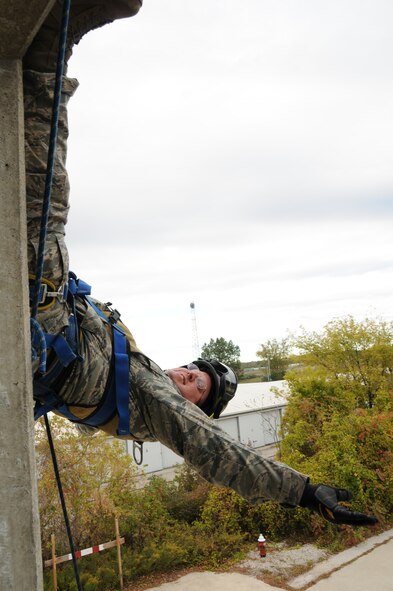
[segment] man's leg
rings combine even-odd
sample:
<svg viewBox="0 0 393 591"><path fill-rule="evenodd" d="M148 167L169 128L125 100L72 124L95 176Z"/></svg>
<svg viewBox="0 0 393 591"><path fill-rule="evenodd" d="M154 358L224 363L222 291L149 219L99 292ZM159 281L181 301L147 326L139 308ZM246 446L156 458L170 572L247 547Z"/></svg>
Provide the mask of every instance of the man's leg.
<svg viewBox="0 0 393 591"><path fill-rule="evenodd" d="M63 0L57 0L53 8L24 57L24 98L25 120L26 181L27 204L29 273L35 274L37 253L45 183L55 75ZM67 283L69 266L68 255L64 239L69 205L69 185L66 167L67 140L68 136L67 104L78 85L77 80L64 77L59 120L57 145L44 264L44 278L52 282L55 290L59 290ZM89 31L117 19L132 16L137 13L141 5L141 0L73 0L70 15L66 61L71 56L73 43L78 43L82 36ZM40 312L39 319L47 332L56 333L62 330L68 323L68 312L66 304L59 297L53 301L48 309Z"/></svg>
<svg viewBox="0 0 393 591"><path fill-rule="evenodd" d="M35 275L46 173L55 75L29 71L24 71L25 142L26 166L27 224L28 236L28 256L29 274ZM68 130L67 119L67 103L77 87L77 81L64 77L59 118L58 135L51 198L51 202L45 251L43 276L54 285L49 291L58 291L68 283L68 254L64 240L68 211L69 185L66 169L66 157ZM60 332L68 323L68 309L59 297L50 301L50 307L39 314L39 319L47 332L54 333Z"/></svg>

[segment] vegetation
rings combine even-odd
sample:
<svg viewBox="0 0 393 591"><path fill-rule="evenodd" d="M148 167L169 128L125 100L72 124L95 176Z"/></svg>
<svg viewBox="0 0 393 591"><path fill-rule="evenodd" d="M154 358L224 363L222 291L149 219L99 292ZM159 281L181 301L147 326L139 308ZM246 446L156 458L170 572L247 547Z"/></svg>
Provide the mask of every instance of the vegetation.
<svg viewBox="0 0 393 591"><path fill-rule="evenodd" d="M209 343L205 343L202 347L201 356L206 359L216 359L226 364L232 368L238 377L239 377L241 373L240 348L230 340L228 341L221 337L214 339L210 339Z"/></svg>
<svg viewBox="0 0 393 591"><path fill-rule="evenodd" d="M51 421L51 429L55 445L58 464L75 544L79 548L114 539L114 514L123 517L127 499L135 490L136 469L130 457L125 453L124 444L118 441L111 441L104 433L99 433L93 437L80 436L71 424L55 416ZM36 447L39 501L41 522L42 545L45 557L50 558L49 545L51 534L55 532L57 553L67 553L68 543L59 504L57 489L44 424L39 422L36 428ZM113 537L105 539L108 535Z"/></svg>
<svg viewBox="0 0 393 591"><path fill-rule="evenodd" d="M383 523L392 519L393 507L393 326L383 321L367 319L358 323L351 317L330 322L320 334L303 332L296 342L301 354L302 366L286 375L291 393L282 426L281 460L298 470L310 475L314 482L323 482L351 489L354 495L353 507L359 510L375 512ZM331 527L318 525L319 535L334 535Z"/></svg>
<svg viewBox="0 0 393 591"><path fill-rule="evenodd" d="M239 383L249 383L262 382L267 381L266 370L262 365L261 361L254 361L250 362L241 362L242 367L241 372L239 379Z"/></svg>
<svg viewBox="0 0 393 591"><path fill-rule="evenodd" d="M295 342L301 353L302 364L307 368L314 368L323 380L340 386L343 392L342 396L347 399L352 398L351 405L361 408L385 408L391 404L391 395L393 383L393 325L382 320L366 319L361 322L356 322L351 316L341 320L335 320L328 323L321 334L304 332Z"/></svg>
<svg viewBox="0 0 393 591"><path fill-rule="evenodd" d="M282 380L289 366L289 347L290 347L288 339L283 339L280 341L273 339L263 344L260 345L260 349L255 354L260 358L265 370L265 381L269 381Z"/></svg>
<svg viewBox="0 0 393 591"><path fill-rule="evenodd" d="M119 516L121 533L127 540L122 552L125 582L131 582L143 575L198 565L212 569L254 542L260 530L271 540L311 541L338 549L357 542L371 530L336 527L303 509L287 510L271 502L254 507L232 491L207 484L185 466L171 483L155 477L143 488L138 488L138 477L121 443L109 441L105 436L79 437L68 423L55 419L53 423L59 463L76 543L79 549L114 539L113 516ZM291 392L283 422L280 460L309 475L313 482L322 482L351 489L354 493L353 509L378 514L381 528L392 526L393 518L393 351L392 324L374 320L359 322L350 317L329 323L321 333L303 333L296 341L299 353L297 367L285 375ZM44 431L39 426L37 433L39 484L44 556L50 558L50 534L56 533L57 555L68 552ZM109 550L83 559L80 566L85 591L104 591L117 587L116 551ZM76 590L70 562L58 568L59 591ZM45 569L46 591L52 590L50 572Z"/></svg>
<svg viewBox="0 0 393 591"><path fill-rule="evenodd" d="M205 509L206 517L202 516L204 506L210 497L213 488L185 466L171 483L154 476L144 488L139 488L139 479L121 443L111 441L100 434L91 438L79 436L70 424L56 418L52 422L52 429L57 446L57 456L75 544L80 549L115 539L114 516L119 516L121 533L126 542L122 549L124 579L127 583L145 575L188 566L201 565L212 568L229 555L233 555L240 550L248 534L225 526L215 532L209 511ZM68 544L44 431L41 425L37 428L37 448L39 475L38 485L42 530L43 559L51 558L50 534L56 534L56 552L58 556L69 552ZM79 563L84 591L102 591L115 588L118 584L116 550L107 550L102 553L85 557ZM59 591L76 591L72 566L69 562L59 566L57 575ZM44 570L45 591L53 591L50 568Z"/></svg>

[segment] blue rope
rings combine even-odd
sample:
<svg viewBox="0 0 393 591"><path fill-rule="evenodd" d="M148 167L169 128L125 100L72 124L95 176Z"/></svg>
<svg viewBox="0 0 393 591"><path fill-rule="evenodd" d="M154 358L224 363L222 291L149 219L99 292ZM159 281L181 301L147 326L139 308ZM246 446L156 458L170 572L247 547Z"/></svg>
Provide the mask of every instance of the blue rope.
<svg viewBox="0 0 393 591"><path fill-rule="evenodd" d="M52 437L49 420L47 414L44 414L44 418L50 450L60 499L62 509L68 538L70 546L73 565L76 582L78 591L83 591L81 584L75 549L69 520L64 496L59 469Z"/></svg>
<svg viewBox="0 0 393 591"><path fill-rule="evenodd" d="M59 44L59 48L55 83L54 98L52 112L50 137L47 164L47 169L45 185L38 250L36 269L36 274L33 295L31 316L34 320L37 316L40 297L41 283L43 274L45 247L50 206L56 148L58 129L59 110L60 106L62 85L62 80L64 69L65 56L71 0L64 0L63 11Z"/></svg>

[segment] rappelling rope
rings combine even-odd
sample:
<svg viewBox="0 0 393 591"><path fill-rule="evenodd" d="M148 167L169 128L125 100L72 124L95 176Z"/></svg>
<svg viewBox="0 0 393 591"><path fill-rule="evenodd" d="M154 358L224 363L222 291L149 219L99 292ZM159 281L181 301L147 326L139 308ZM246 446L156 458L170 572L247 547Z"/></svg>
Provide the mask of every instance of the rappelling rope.
<svg viewBox="0 0 393 591"><path fill-rule="evenodd" d="M51 432L49 420L47 414L44 414L45 425L46 427L48 439L57 485L62 509L72 557L74 572L77 585L78 591L83 591L81 584L76 556L75 545L74 547L73 539L63 492L58 465Z"/></svg>
<svg viewBox="0 0 393 591"><path fill-rule="evenodd" d="M34 320L37 316L40 297L40 292L43 273L45 248L51 196L57 140L59 113L65 57L65 51L67 39L69 15L70 12L71 0L64 0L57 65L56 70L54 96L52 112L46 176L44 195L42 210L35 279L32 304L31 316Z"/></svg>
<svg viewBox="0 0 393 591"><path fill-rule="evenodd" d="M39 371L43 374L46 370L46 343L44 334L36 319L40 300L41 285L43 276L44 260L51 197L58 130L58 125L65 57L71 0L64 0L55 80L55 84L51 123L46 175L37 258L35 280L31 308L31 320L32 352L33 362L37 357L38 349L40 362ZM44 416L46 429L56 480L71 552L75 576L78 591L83 591L81 584L74 545L61 482L49 421L46 413Z"/></svg>

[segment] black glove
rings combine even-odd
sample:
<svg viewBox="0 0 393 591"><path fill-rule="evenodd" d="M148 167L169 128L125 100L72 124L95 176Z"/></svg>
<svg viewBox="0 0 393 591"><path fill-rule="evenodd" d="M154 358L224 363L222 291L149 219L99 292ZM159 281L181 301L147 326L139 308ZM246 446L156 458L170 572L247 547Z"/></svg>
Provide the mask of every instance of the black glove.
<svg viewBox="0 0 393 591"><path fill-rule="evenodd" d="M356 526L361 526L374 525L379 521L376 517L357 512L352 511L338 504L340 501L349 501L352 497L352 493L345 489L341 489L319 484L315 485L307 483L303 495L300 502L300 506L310 509L320 514L323 518L332 523L337 524L346 524Z"/></svg>

